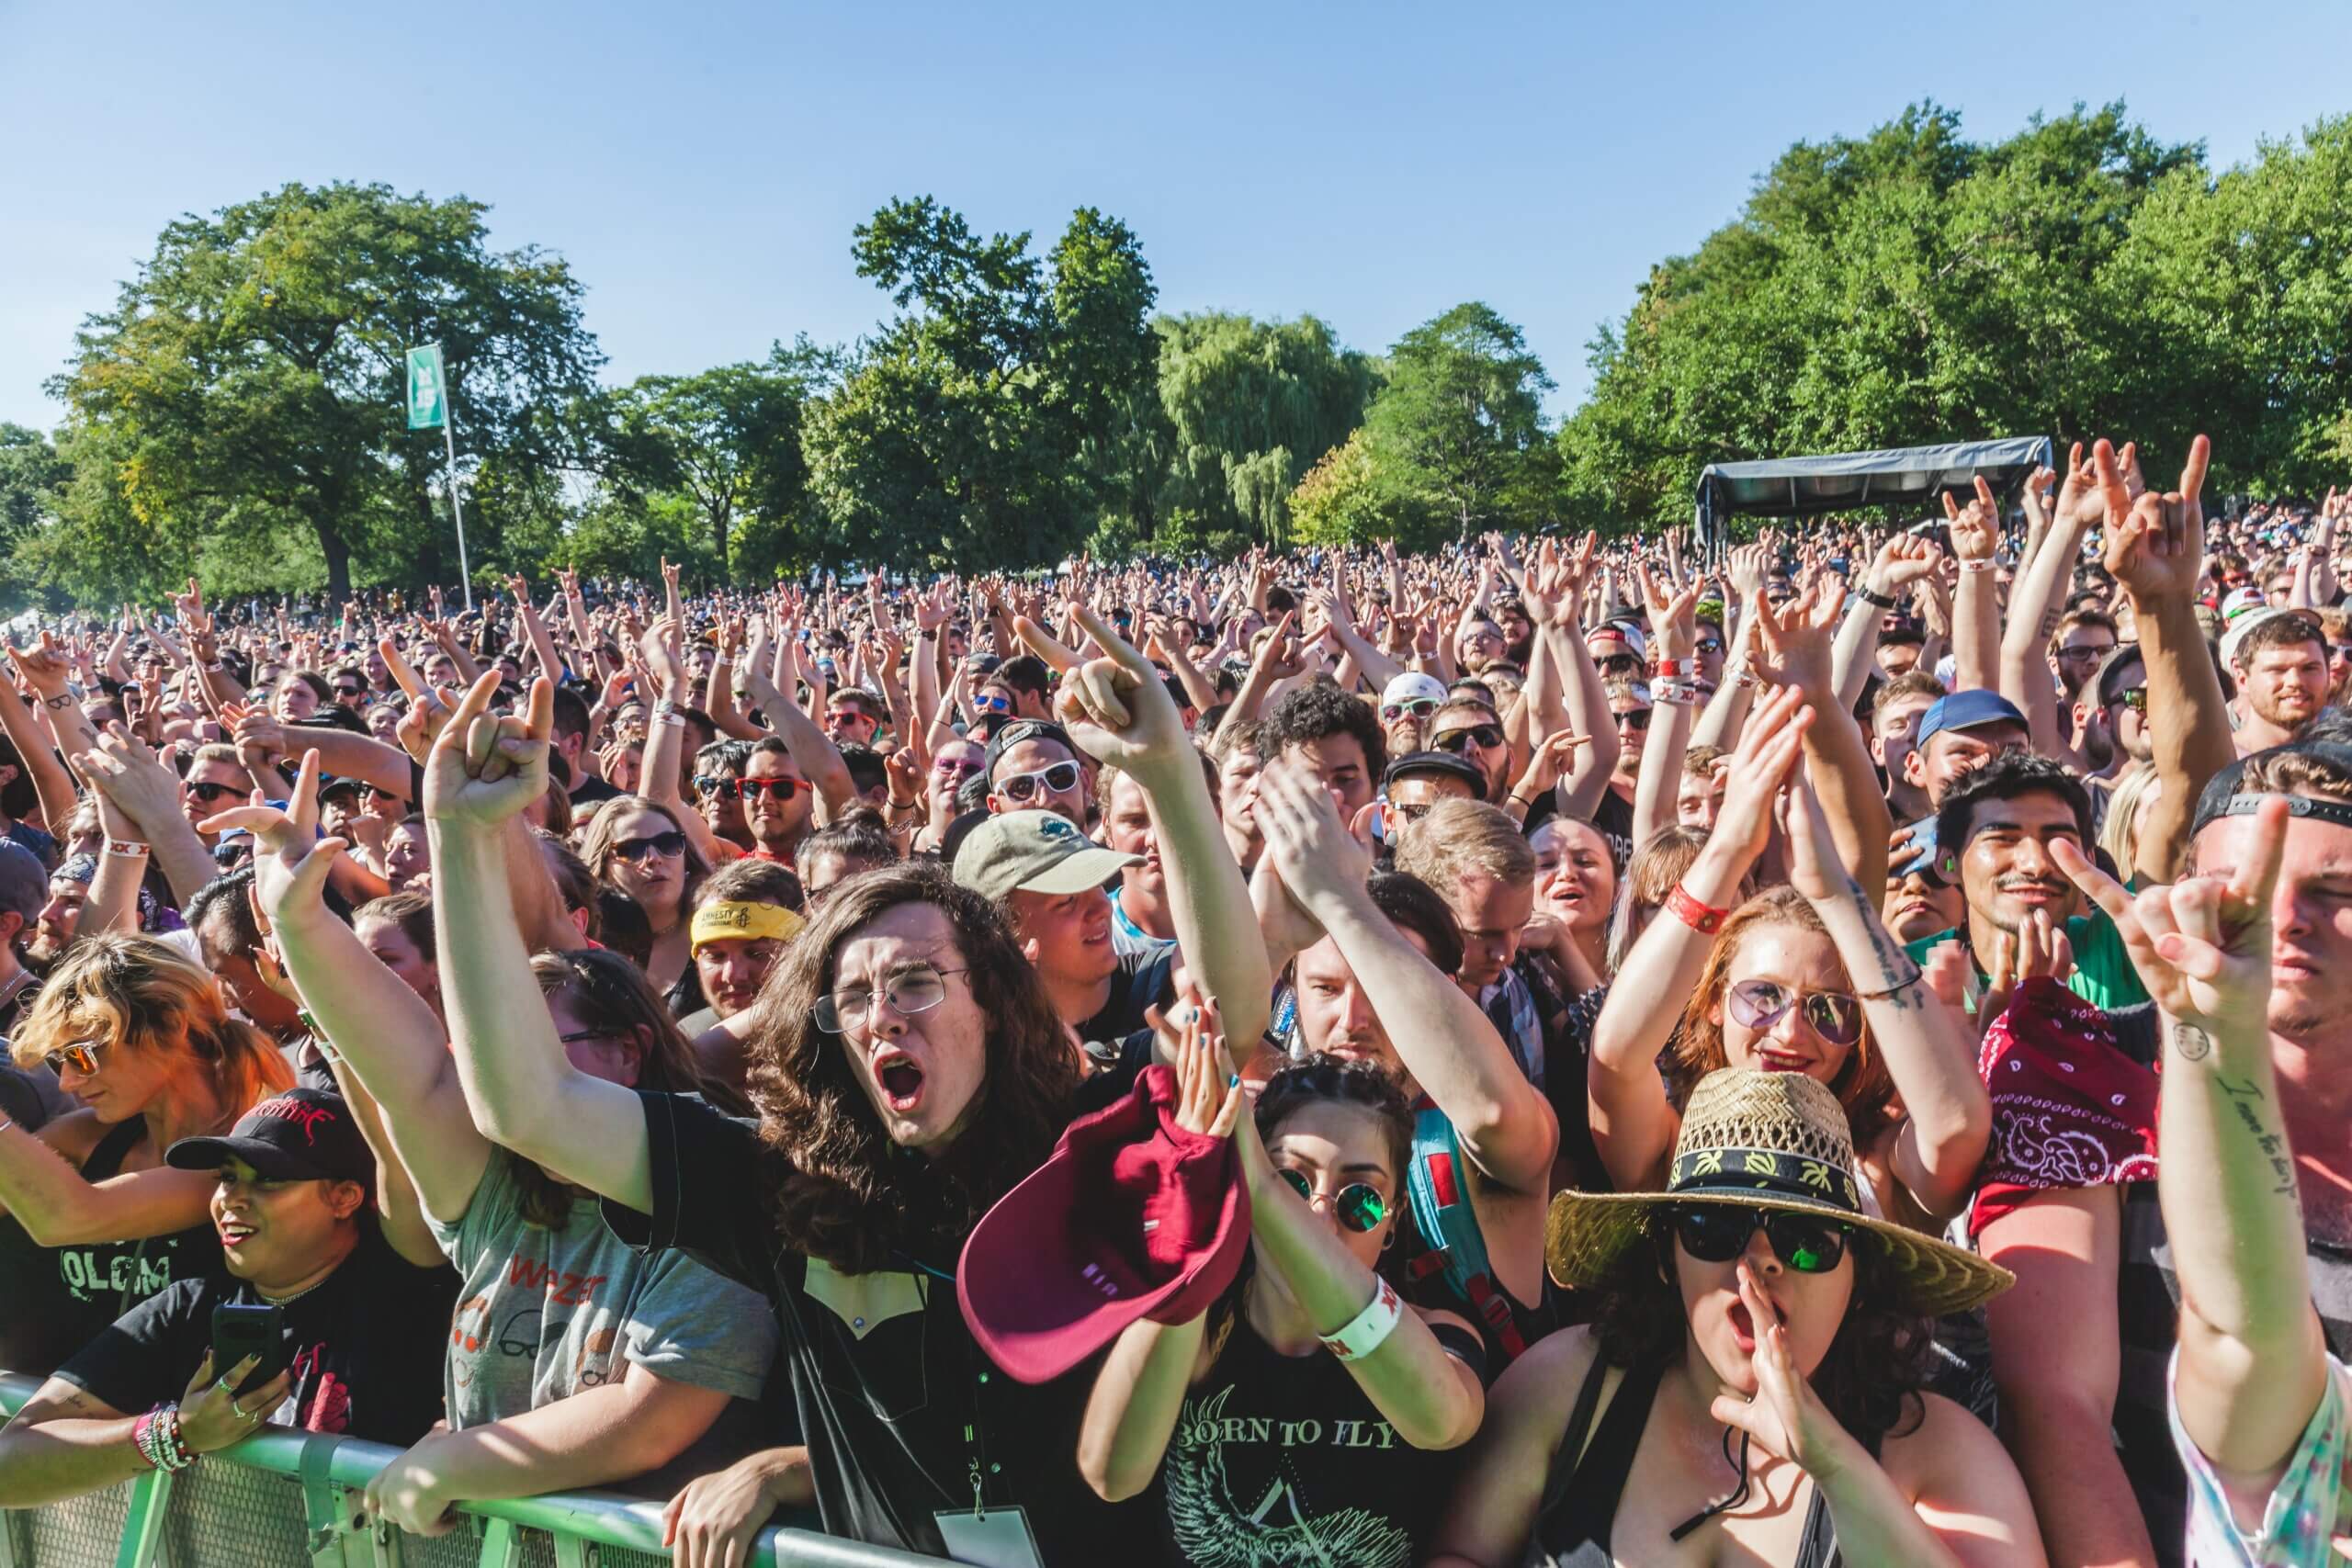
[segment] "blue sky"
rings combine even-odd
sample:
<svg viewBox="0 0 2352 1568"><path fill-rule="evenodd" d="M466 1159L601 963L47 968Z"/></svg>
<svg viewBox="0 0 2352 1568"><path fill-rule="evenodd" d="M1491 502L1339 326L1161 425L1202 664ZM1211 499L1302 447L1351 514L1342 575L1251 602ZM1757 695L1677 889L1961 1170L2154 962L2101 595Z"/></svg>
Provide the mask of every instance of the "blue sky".
<svg viewBox="0 0 2352 1568"><path fill-rule="evenodd" d="M1737 209L1752 181L1791 141L1861 131L1927 96L1961 110L1970 135L1999 137L2033 112L2120 98L2161 138L2205 141L2220 164L2352 106L2352 5L2097 6L1694 6L980 5L184 5L0 0L0 418L50 427L60 414L39 389L67 357L79 319L107 303L166 221L293 181L356 179L489 201L494 243L542 243L571 261L615 379L753 357L797 333L842 342L873 324L888 302L851 270L849 230L891 196L932 193L982 228L1054 234L1080 204L1118 214L1140 233L1166 308L1319 314L1350 344L1374 350L1456 301L1482 297L1520 324L1559 382L1555 412L1579 397L1594 326L1623 314L1650 263L1692 245Z"/></svg>

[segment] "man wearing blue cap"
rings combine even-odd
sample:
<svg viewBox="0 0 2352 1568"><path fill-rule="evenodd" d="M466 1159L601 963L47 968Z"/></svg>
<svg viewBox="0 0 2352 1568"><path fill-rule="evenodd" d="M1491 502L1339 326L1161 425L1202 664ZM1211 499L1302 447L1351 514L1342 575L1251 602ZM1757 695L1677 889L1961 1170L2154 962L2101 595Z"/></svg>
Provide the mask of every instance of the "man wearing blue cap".
<svg viewBox="0 0 2352 1568"><path fill-rule="evenodd" d="M2021 710L1996 691L1980 688L1953 693L1931 705L1921 718L1914 748L1905 761L1905 780L1923 792L1931 805L1939 804L1951 781L2007 751L2025 748L2030 742L2029 722Z"/></svg>

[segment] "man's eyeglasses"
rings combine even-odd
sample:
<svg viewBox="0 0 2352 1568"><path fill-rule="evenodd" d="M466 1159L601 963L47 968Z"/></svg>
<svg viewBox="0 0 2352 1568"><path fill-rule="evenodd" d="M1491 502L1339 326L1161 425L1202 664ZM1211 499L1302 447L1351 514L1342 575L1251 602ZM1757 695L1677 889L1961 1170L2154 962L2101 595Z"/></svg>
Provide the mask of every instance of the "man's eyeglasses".
<svg viewBox="0 0 2352 1568"><path fill-rule="evenodd" d="M997 782L995 789L1006 798L1016 803L1028 802L1042 791L1055 794L1067 794L1077 788L1081 776L1080 766L1073 761L1053 764L1036 772L1010 775Z"/></svg>
<svg viewBox="0 0 2352 1568"><path fill-rule="evenodd" d="M1003 715L1012 713L1013 705L1010 699L1001 695L983 694L975 696L970 705L977 713Z"/></svg>
<svg viewBox="0 0 2352 1568"><path fill-rule="evenodd" d="M908 969L888 980L880 997L894 1010L904 1017L926 1011L939 1005L945 994L944 976L967 973L965 969L938 970L926 965ZM819 998L811 1012L818 1028L829 1033L842 1033L864 1025L871 1014L876 993L868 989L845 989Z"/></svg>
<svg viewBox="0 0 2352 1568"><path fill-rule="evenodd" d="M1641 660L1630 653L1609 655L1600 661L1600 669L1604 675L1635 675L1642 671Z"/></svg>
<svg viewBox="0 0 2352 1568"><path fill-rule="evenodd" d="M878 722L862 709L852 705L831 709L829 713L829 721L837 726L862 723L871 725Z"/></svg>
<svg viewBox="0 0 2352 1568"><path fill-rule="evenodd" d="M933 761L933 771L944 776L953 776L959 780L982 772L985 765L983 761L943 758Z"/></svg>
<svg viewBox="0 0 2352 1568"><path fill-rule="evenodd" d="M334 689L337 701L356 701L365 698L368 694L365 686L336 684Z"/></svg>
<svg viewBox="0 0 2352 1568"><path fill-rule="evenodd" d="M1652 716L1652 708L1639 707L1612 715L1616 728L1622 730L1645 731L1649 728Z"/></svg>
<svg viewBox="0 0 2352 1568"><path fill-rule="evenodd" d="M1831 1218L1782 1210L1740 1205L1691 1203L1669 1210L1671 1229L1683 1249L1699 1261L1722 1263L1737 1258L1758 1229L1763 1231L1775 1255L1795 1273L1818 1274L1834 1270L1843 1258L1851 1227Z"/></svg>
<svg viewBox="0 0 2352 1568"><path fill-rule="evenodd" d="M1432 738L1431 745L1437 750L1458 755L1470 744L1483 749L1491 749L1504 744L1504 732L1498 725L1489 723L1456 729Z"/></svg>
<svg viewBox="0 0 2352 1568"><path fill-rule="evenodd" d="M1436 699L1424 697L1385 705L1380 713L1384 721L1393 722L1408 714L1418 717L1425 716L1433 712L1439 705Z"/></svg>
<svg viewBox="0 0 2352 1568"><path fill-rule="evenodd" d="M99 1069L98 1053L101 1047L99 1043L89 1042L75 1042L46 1054L44 1059L47 1066L61 1076L68 1066L85 1077L95 1075Z"/></svg>
<svg viewBox="0 0 2352 1568"><path fill-rule="evenodd" d="M810 786L803 780L787 776L758 778L747 777L735 782L740 797L748 803L757 800L763 795L780 803L788 803Z"/></svg>
<svg viewBox="0 0 2352 1568"><path fill-rule="evenodd" d="M2068 648L2063 647L2057 650L2057 656L2060 660L2071 662L2090 661L2094 662L2106 657L2113 651L2113 648L2078 647Z"/></svg>
<svg viewBox="0 0 2352 1568"><path fill-rule="evenodd" d="M393 792L371 784L362 784L361 795L364 802L371 803L387 801L404 805L404 797Z"/></svg>
<svg viewBox="0 0 2352 1568"><path fill-rule="evenodd" d="M189 796L200 804L209 806L224 798L241 798L248 792L241 791L234 785L212 782L189 782L183 785Z"/></svg>
<svg viewBox="0 0 2352 1568"><path fill-rule="evenodd" d="M1696 650L1701 654L1709 655L1718 654L1724 651L1724 644L1721 638L1708 637L1700 639L1695 644Z"/></svg>
<svg viewBox="0 0 2352 1568"><path fill-rule="evenodd" d="M707 798L731 800L740 798L740 780L731 777L714 775L695 775L691 781L698 795Z"/></svg>
<svg viewBox="0 0 2352 1568"><path fill-rule="evenodd" d="M1728 996L1728 1011L1741 1025L1759 1032L1770 1032L1792 1007L1798 1007L1804 1021L1822 1040L1835 1045L1850 1046L1860 1038L1862 1024L1861 1006L1853 996L1833 992L1800 992L1768 980L1748 979L1731 987Z"/></svg>
<svg viewBox="0 0 2352 1568"><path fill-rule="evenodd" d="M1386 1201L1369 1183L1354 1182L1340 1189L1329 1201L1332 1212L1343 1227L1357 1234L1365 1234L1376 1228L1387 1215ZM1317 1202L1311 1181L1305 1173L1294 1168L1283 1168L1278 1173L1312 1208Z"/></svg>
<svg viewBox="0 0 2352 1568"><path fill-rule="evenodd" d="M666 858L675 858L684 855L687 842L686 835L682 830L672 829L647 837L616 840L612 846L612 852L616 857L634 863L642 859L650 852Z"/></svg>
<svg viewBox="0 0 2352 1568"><path fill-rule="evenodd" d="M2147 705L2147 690L2143 687L2132 687L2119 693L2115 700L2127 709L2136 712L2144 712Z"/></svg>

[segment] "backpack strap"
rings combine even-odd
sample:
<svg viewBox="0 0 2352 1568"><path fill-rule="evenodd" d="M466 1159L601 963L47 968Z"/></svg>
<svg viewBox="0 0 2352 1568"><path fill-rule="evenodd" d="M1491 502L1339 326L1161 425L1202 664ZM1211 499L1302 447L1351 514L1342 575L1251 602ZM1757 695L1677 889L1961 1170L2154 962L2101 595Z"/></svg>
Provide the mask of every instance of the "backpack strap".
<svg viewBox="0 0 2352 1568"><path fill-rule="evenodd" d="M1408 1276L1418 1281L1442 1271L1449 1288L1491 1329L1507 1362L1526 1349L1510 1302L1494 1280L1468 1185L1468 1177L1451 1120L1439 1108L1426 1105L1417 1110L1406 1190L1418 1230L1430 1250L1407 1261Z"/></svg>

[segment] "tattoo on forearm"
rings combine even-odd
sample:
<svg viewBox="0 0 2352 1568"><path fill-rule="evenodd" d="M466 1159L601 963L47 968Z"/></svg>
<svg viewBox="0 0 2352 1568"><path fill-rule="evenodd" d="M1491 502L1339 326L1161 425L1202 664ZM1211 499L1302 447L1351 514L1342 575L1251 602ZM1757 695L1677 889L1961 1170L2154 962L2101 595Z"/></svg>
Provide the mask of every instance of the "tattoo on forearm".
<svg viewBox="0 0 2352 1568"><path fill-rule="evenodd" d="M2176 1023L2174 1031L2174 1043L2176 1052L2183 1060L2193 1061L2201 1060L2210 1055L2213 1045L2212 1036L2201 1028L2183 1023Z"/></svg>
<svg viewBox="0 0 2352 1568"><path fill-rule="evenodd" d="M2298 1200L2299 1194L2291 1159L2283 1134L2267 1130L2257 1106L2267 1097L2250 1080L2238 1085L2217 1074L2213 1083L2227 1096L2238 1118L2268 1163L2274 1178L2273 1193Z"/></svg>
<svg viewBox="0 0 2352 1568"><path fill-rule="evenodd" d="M1906 994L1910 982L1918 979L1918 972L1894 941L1849 869L1841 868L1847 892L1863 916L1865 929L1879 972L1879 983L1871 990L1884 994L1883 998L1898 1010L1907 1010L1913 1004Z"/></svg>

